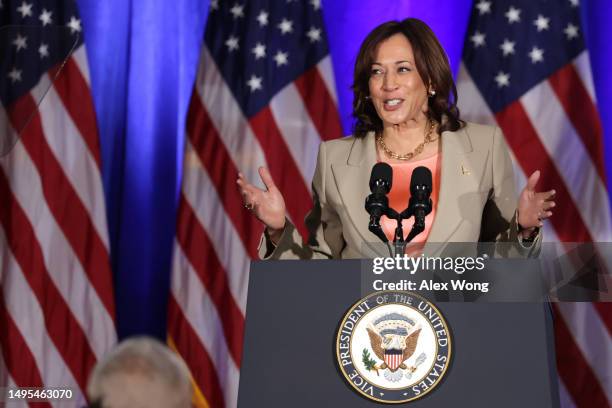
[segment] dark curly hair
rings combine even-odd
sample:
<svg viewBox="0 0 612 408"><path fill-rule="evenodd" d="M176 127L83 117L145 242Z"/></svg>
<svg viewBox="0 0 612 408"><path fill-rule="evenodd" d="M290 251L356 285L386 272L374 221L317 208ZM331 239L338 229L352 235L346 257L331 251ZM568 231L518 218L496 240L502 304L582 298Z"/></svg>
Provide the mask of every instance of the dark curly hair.
<svg viewBox="0 0 612 408"><path fill-rule="evenodd" d="M457 104L457 91L446 54L432 30L421 20L414 18L409 18L402 21L390 21L380 25L370 32L363 42L356 60L354 72L354 81L352 88L354 94L352 115L355 119L353 133L355 137L364 137L370 130L378 133L382 131L383 125L372 103L368 100L369 92L369 83L371 68L378 45L393 35L400 33L404 35L412 46L417 70L424 84L429 85L435 90L435 95L428 98L428 118L440 123L438 132L459 130L465 123L460 119Z"/></svg>

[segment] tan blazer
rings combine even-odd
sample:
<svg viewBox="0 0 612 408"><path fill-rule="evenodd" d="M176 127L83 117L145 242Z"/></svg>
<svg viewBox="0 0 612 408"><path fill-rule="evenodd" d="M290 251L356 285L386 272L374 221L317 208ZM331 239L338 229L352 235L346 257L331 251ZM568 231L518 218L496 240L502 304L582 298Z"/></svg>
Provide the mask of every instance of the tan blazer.
<svg viewBox="0 0 612 408"><path fill-rule="evenodd" d="M512 165L503 134L497 127L468 123L465 127L455 132L444 132L441 136L441 169L439 197L436 214L427 243L494 241L503 241L516 244L517 253L512 255L529 256L540 250L541 232L532 243L524 243L517 237L518 227L515 214L517 202ZM315 173L312 184L314 207L306 218L306 224L311 234L308 245L303 244L300 234L289 221L276 247L263 235L258 252L263 259L360 258L375 256L390 256L385 247L368 229L369 216L364 207L365 198L370 194L369 181L372 168L377 161L374 133L370 133L364 138L358 139L351 137L324 142L320 145Z"/></svg>

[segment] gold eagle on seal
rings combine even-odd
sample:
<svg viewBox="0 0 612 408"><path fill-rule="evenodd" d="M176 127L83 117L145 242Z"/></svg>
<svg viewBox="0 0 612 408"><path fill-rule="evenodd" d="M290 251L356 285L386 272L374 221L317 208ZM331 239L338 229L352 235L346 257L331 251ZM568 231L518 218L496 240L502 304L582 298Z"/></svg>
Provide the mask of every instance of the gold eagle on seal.
<svg viewBox="0 0 612 408"><path fill-rule="evenodd" d="M369 338L371 347L374 353L379 359L384 361L381 365L372 365L367 368L375 371L387 369L392 373L400 369L408 369L413 372L416 367L408 368L404 362L413 355L416 349L421 329L413 320L403 314L395 313L391 313L383 316L375 320L371 326L366 328Z"/></svg>

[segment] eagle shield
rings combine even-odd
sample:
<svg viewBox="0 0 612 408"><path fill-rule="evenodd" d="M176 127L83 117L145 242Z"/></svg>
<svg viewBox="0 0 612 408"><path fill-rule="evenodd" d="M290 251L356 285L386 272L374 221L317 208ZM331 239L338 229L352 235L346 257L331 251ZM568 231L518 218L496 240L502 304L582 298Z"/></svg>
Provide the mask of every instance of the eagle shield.
<svg viewBox="0 0 612 408"><path fill-rule="evenodd" d="M391 371L396 371L403 362L403 350L397 349L385 349L384 356L384 361L387 365Z"/></svg>

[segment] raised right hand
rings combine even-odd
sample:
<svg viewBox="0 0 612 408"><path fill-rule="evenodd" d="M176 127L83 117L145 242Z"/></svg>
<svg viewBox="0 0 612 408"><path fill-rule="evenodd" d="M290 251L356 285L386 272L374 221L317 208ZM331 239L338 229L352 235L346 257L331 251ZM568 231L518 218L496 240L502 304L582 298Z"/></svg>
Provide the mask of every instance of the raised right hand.
<svg viewBox="0 0 612 408"><path fill-rule="evenodd" d="M284 200L282 194L276 186L267 168L263 167L259 167L258 171L261 178L266 187L265 191L251 184L245 179L243 174L239 173L237 181L244 202L245 208L249 209L261 222L265 224L270 235L276 235L282 232L285 225L286 209Z"/></svg>

